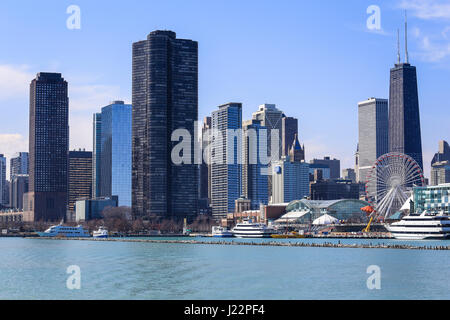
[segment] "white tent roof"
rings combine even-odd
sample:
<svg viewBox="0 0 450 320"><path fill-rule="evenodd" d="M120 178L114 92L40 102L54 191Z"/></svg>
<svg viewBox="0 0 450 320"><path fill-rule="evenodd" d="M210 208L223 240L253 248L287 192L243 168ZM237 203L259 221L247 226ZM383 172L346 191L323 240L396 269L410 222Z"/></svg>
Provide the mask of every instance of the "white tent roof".
<svg viewBox="0 0 450 320"><path fill-rule="evenodd" d="M403 205L400 210L400 211L405 210L409 210L410 208L410 202L413 201L413 194Z"/></svg>
<svg viewBox="0 0 450 320"><path fill-rule="evenodd" d="M294 221L302 217L303 216L308 213L308 211L298 212L299 211L295 211L285 214L275 221L276 222L278 223L283 222L288 222Z"/></svg>
<svg viewBox="0 0 450 320"><path fill-rule="evenodd" d="M339 221L339 220L329 215L325 214L313 221L313 225L326 225L336 223L340 222Z"/></svg>

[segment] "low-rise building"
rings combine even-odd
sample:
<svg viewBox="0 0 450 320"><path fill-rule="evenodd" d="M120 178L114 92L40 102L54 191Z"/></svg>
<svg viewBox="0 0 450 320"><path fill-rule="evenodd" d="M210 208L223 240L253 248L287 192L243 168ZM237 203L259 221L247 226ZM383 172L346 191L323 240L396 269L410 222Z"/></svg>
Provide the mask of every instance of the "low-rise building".
<svg viewBox="0 0 450 320"><path fill-rule="evenodd" d="M76 201L75 205L76 221L78 222L83 221L87 221L95 219L103 219L102 213L106 208L111 207L118 207L118 196L113 196L110 198L106 197L102 198L89 199L81 200Z"/></svg>
<svg viewBox="0 0 450 320"><path fill-rule="evenodd" d="M367 223L368 219L367 214L360 209L369 205L369 203L365 201L354 199L344 199L327 201L307 200L304 199L293 201L286 207L285 214L275 221L275 223L281 225L306 224L312 224L313 221L324 215L328 215L337 219L337 220L349 223Z"/></svg>
<svg viewBox="0 0 450 320"><path fill-rule="evenodd" d="M425 211L430 214L441 214L450 215L450 183L434 186L422 187L418 187L414 188L414 197L413 195L414 206L413 208L415 213L421 214Z"/></svg>

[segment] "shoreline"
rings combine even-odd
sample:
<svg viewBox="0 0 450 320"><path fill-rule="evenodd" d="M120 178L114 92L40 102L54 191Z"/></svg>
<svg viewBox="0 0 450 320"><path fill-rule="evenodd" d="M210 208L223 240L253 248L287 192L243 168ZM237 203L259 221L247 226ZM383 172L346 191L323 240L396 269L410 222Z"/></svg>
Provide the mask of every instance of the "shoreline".
<svg viewBox="0 0 450 320"><path fill-rule="evenodd" d="M307 247L316 248L320 247L327 248L343 248L366 249L389 249L412 250L450 250L450 245L444 246L420 246L396 244L353 244L331 243L327 242L323 243L307 243L299 241L297 242L278 242L272 241L268 242L220 241L209 241L187 240L160 240L138 239L113 239L109 238L105 239L83 238L58 238L54 237L50 238L40 237L41 238L31 237L24 237L24 239L60 240L64 240L68 241L73 240L93 241L102 242L135 242L161 244L188 244L209 245L236 246L240 245L247 246L260 246L283 247Z"/></svg>

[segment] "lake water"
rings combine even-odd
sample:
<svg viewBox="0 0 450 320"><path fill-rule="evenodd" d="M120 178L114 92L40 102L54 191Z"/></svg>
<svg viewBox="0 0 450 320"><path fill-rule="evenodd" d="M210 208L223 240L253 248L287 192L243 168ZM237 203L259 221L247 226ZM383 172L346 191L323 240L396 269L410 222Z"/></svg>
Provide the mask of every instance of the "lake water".
<svg viewBox="0 0 450 320"><path fill-rule="evenodd" d="M0 238L0 299L234 299L450 299L450 251L334 248L200 245L196 244L169 244L126 242L106 242L8 238ZM351 243L407 243L419 245L450 245L450 241L426 241L406 242L393 240L321 239L276 240L279 241L332 242ZM66 271L70 265L80 266L81 274L81 288L72 290L67 288L66 282L70 275ZM366 283L371 275L367 273L367 268L372 265L380 266L381 289L369 290ZM229 241L264 241L268 240L234 240ZM212 239L198 238L207 241Z"/></svg>

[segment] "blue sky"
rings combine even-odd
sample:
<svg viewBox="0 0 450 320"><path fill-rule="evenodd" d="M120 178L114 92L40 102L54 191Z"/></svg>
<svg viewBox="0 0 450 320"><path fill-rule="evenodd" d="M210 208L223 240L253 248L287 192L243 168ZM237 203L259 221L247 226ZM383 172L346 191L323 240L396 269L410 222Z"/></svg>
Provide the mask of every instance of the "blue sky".
<svg viewBox="0 0 450 320"><path fill-rule="evenodd" d="M396 61L396 31L399 27L403 38L403 9L408 9L410 62L417 67L418 73L424 155L427 177L429 173L429 163L440 139L450 140L449 124L450 116L448 93L450 85L450 1L357 0L299 1L230 0L226 1L177 0L153 1L87 1L83 0L35 1L1 0L0 5L0 36L2 43L0 54L0 152L10 157L14 152L28 150L28 128L29 83L38 71L61 72L69 83L71 148L92 149L92 114L111 101L119 98L131 103L131 44L144 38L155 29L168 29L177 32L178 37L199 41L199 118L208 115L219 105L229 101L242 102L244 106L244 119L248 119L261 103L274 103L288 115L299 118L299 132L301 143L305 143L307 160L328 155L342 160L342 168L353 167L357 138L357 102L372 97L388 98L389 70ZM74 4L81 8L81 30L70 30L66 28L67 7ZM371 4L381 8L381 30L371 31L365 26L369 15L366 11Z"/></svg>

